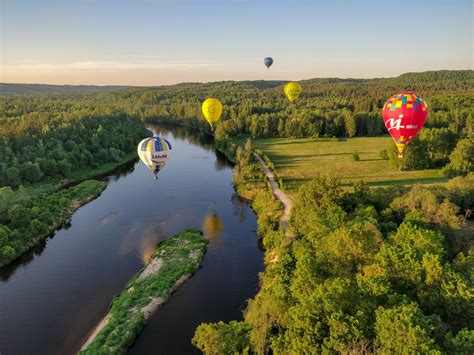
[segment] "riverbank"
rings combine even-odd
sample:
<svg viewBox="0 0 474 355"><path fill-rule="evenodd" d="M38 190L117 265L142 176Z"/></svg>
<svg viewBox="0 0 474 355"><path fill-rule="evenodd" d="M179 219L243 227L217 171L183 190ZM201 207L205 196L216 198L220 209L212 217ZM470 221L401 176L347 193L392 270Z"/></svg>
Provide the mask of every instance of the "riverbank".
<svg viewBox="0 0 474 355"><path fill-rule="evenodd" d="M147 319L188 279L193 275L202 264L206 248L206 242L200 231L193 229L186 229L180 233L161 243L149 264L128 282L121 294L114 299L109 313L97 326L84 344L81 350L81 354L112 353L121 353L126 351L133 343L144 326Z"/></svg>
<svg viewBox="0 0 474 355"><path fill-rule="evenodd" d="M58 181L51 181L34 184L14 190L7 188L0 190L0 200L4 205L1 211L7 216L12 215L10 223L6 225L0 224L0 235L6 235L0 239L0 267L7 265L56 231L60 227L64 225L78 208L98 197L105 188L107 183L94 179L99 179L136 160L136 151L127 154L118 161L104 164L96 168L84 169L73 172L71 178ZM50 206L54 203L46 203L50 200L58 202L52 212ZM59 203L61 197L70 199L70 205L63 201ZM12 212L18 210L18 213Z"/></svg>
<svg viewBox="0 0 474 355"><path fill-rule="evenodd" d="M134 150L123 156L119 161L102 164L100 167L83 169L72 172L69 179L56 180L45 182L36 183L22 187L22 194L31 197L35 197L39 195L45 195L67 188L74 186L86 180L94 180L102 178L110 174L124 166L137 160L138 159L136 151ZM18 198L23 197L19 195Z"/></svg>
<svg viewBox="0 0 474 355"><path fill-rule="evenodd" d="M286 230L292 203L286 199L280 200L275 197L275 190L280 191L274 176L265 162L260 160L249 141L243 149L232 142L219 141L215 144L217 149L235 163L233 182L236 193L250 203L253 210L257 216L258 234L260 235L264 252L265 270L259 274L260 283L258 292L248 303L245 308L243 321L238 321L211 323L201 323L196 329L192 342L195 346L203 352L222 353L238 353L248 351L254 334L260 333L258 328L255 332L250 332L249 324L255 323L253 319L261 319L267 328L274 325L265 321L267 319L273 319L275 312L281 312L280 306L284 303L279 298L285 286L281 280L288 276L284 272L286 265L293 263L290 250L293 237L288 237ZM266 343L266 335L262 333L261 342ZM229 333L233 337L231 342L222 341L229 338Z"/></svg>
<svg viewBox="0 0 474 355"><path fill-rule="evenodd" d="M75 186L55 192L45 196L40 196L28 199L17 201L13 204L9 213L12 222L10 226L0 225L0 232L2 235L0 253L0 267L8 264L39 243L48 237L67 222L72 214L79 208L99 196L106 187L106 183L101 181L93 180L86 180Z"/></svg>

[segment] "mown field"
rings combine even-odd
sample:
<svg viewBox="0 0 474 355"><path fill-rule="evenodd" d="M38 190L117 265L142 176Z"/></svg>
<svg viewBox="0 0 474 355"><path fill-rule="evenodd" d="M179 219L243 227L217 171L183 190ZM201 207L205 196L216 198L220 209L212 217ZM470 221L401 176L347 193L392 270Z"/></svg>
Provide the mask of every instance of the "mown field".
<svg viewBox="0 0 474 355"><path fill-rule="evenodd" d="M318 174L330 174L341 180L344 186L350 185L358 181L363 180L371 186L405 185L421 183L426 184L443 182L447 181L439 169L408 171L400 171L390 167L390 162L381 158L379 152L390 147L390 137L361 137L359 138L327 138L303 138L299 139L285 138L258 139L254 141L255 148L261 149L271 160L275 166L277 174L283 180L283 188L290 193L294 193L300 185ZM360 156L360 161L354 161L351 156L356 153Z"/></svg>

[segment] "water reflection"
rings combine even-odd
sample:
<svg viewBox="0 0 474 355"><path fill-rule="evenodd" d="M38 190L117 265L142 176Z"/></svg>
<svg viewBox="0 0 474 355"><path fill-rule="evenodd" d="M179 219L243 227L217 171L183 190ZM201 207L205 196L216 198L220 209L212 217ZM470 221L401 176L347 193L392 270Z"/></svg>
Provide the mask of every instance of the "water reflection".
<svg viewBox="0 0 474 355"><path fill-rule="evenodd" d="M140 220L132 224L131 224L121 242L118 249L118 255L126 255L136 251L145 266L148 262L153 255L159 242L163 239L163 235L162 226L167 223L161 219L150 223L143 220ZM137 244L137 235L141 236Z"/></svg>
<svg viewBox="0 0 474 355"><path fill-rule="evenodd" d="M202 229L206 238L214 238L219 235L219 234L222 230L224 228L224 224L217 214L213 208L204 218L202 224Z"/></svg>
<svg viewBox="0 0 474 355"><path fill-rule="evenodd" d="M118 217L119 213L119 211L114 211L109 213L108 213L100 219L99 219L98 223L102 224L106 224L109 223Z"/></svg>
<svg viewBox="0 0 474 355"><path fill-rule="evenodd" d="M246 221L247 217L248 206L246 202L236 195L233 195L231 200L232 200L234 216L238 216L239 217L239 221L242 223Z"/></svg>
<svg viewBox="0 0 474 355"><path fill-rule="evenodd" d="M35 259L35 257L41 255L45 249L47 244L48 240L53 238L54 232L49 238L42 241L36 245L9 264L0 268L0 281L8 281L10 277L12 277L19 268L27 265Z"/></svg>

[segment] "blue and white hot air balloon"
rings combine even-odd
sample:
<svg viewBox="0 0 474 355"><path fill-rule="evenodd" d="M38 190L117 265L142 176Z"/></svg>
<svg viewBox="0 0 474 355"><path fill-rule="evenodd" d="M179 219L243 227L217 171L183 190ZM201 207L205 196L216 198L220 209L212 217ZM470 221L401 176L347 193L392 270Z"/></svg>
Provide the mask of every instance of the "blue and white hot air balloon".
<svg viewBox="0 0 474 355"><path fill-rule="evenodd" d="M171 153L172 147L168 140L157 136L154 136L149 138L143 139L138 145L137 151L139 156L141 160L154 174L155 179L158 179L158 174L165 165L169 158Z"/></svg>

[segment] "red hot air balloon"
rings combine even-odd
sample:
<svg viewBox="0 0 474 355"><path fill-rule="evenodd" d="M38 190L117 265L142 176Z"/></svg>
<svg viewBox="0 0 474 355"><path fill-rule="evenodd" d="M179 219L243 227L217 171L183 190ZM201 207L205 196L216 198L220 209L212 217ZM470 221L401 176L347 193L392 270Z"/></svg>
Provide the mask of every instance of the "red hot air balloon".
<svg viewBox="0 0 474 355"><path fill-rule="evenodd" d="M402 92L402 93L395 95L388 99L383 108L383 120L386 127L394 140L399 152L399 158L403 158L403 152L406 147L422 127L426 120L428 113L427 105L424 99L411 92Z"/></svg>

